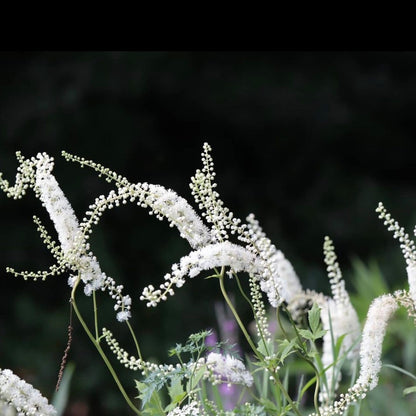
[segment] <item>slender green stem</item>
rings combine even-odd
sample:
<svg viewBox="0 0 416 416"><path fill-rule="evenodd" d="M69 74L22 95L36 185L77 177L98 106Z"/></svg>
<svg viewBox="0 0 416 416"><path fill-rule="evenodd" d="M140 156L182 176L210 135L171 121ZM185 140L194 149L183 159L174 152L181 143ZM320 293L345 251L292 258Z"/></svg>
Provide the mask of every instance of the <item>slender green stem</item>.
<svg viewBox="0 0 416 416"><path fill-rule="evenodd" d="M249 304L253 312L253 314L260 337L267 352L267 354L270 354L268 350L268 346L262 329L262 325L259 323L258 318L253 305L252 303L244 291L239 278L237 274L234 274L234 275L236 279L239 290L243 297Z"/></svg>
<svg viewBox="0 0 416 416"><path fill-rule="evenodd" d="M78 279L73 288L71 294L71 301L75 312L77 316L87 335L90 339L96 348L106 365L118 387L124 398L126 402L129 406L136 414L140 416L141 412L137 408L131 401L123 387L115 371L101 347L98 340L93 336L83 318L76 304L75 297L75 292L80 280Z"/></svg>
<svg viewBox="0 0 416 416"><path fill-rule="evenodd" d="M135 334L129 321L125 321L128 327L134 342L140 360L144 362L141 352L137 338ZM155 390L156 399L155 397L156 404L158 407L161 413L159 414L164 415L165 413L163 409L162 402L158 392L156 391ZM147 377L148 373L147 369L144 370Z"/></svg>
<svg viewBox="0 0 416 416"><path fill-rule="evenodd" d="M225 289L224 282L224 266L218 276L219 278L221 291L223 296L231 310L246 339L256 356L262 361L262 358L253 342L241 320L230 299ZM278 377L275 376L274 378L276 382L294 411L298 416L303 416L299 412L296 406Z"/></svg>
<svg viewBox="0 0 416 416"><path fill-rule="evenodd" d="M246 339L253 351L260 360L262 358L261 357L255 345L247 331L231 301L225 289L224 280L224 267L223 267L220 274L218 275L220 284L220 288L223 296L230 309L234 316L238 324Z"/></svg>
<svg viewBox="0 0 416 416"><path fill-rule="evenodd" d="M127 319L126 323L128 327L132 337L135 344L136 349L140 360L144 361L142 356L138 341L134 332L129 321Z"/></svg>
<svg viewBox="0 0 416 416"><path fill-rule="evenodd" d="M315 385L314 398L314 406L318 416L320 416L318 397L320 382L320 378L319 371L311 360L306 356L308 352L306 350L300 335L294 322L289 312L284 308L294 329L299 342L299 346L302 350L303 354L301 354L297 349L295 353L308 363L312 368L315 373L316 381ZM283 334L285 338L289 340L288 336L285 330L280 316L279 310L278 308L276 313L278 322Z"/></svg>
<svg viewBox="0 0 416 416"><path fill-rule="evenodd" d="M96 294L94 290L92 294L93 299L94 317L94 318L95 338L98 343L99 341L98 322L98 311L97 307Z"/></svg>
<svg viewBox="0 0 416 416"><path fill-rule="evenodd" d="M277 321L285 339L289 341L290 341L290 338L289 338L287 333L281 320L280 312L280 308L277 308L276 311L276 315Z"/></svg>
<svg viewBox="0 0 416 416"><path fill-rule="evenodd" d="M219 410L223 411L224 410L222 402L222 398L219 392L218 387L217 385L212 385L212 391L214 398L215 403L219 409Z"/></svg>
<svg viewBox="0 0 416 416"><path fill-rule="evenodd" d="M280 380L279 377L275 376L274 375L274 380L275 380L279 388L282 392L288 402L292 408L292 409L298 416L302 416L298 409L296 405L291 398L286 389Z"/></svg>
<svg viewBox="0 0 416 416"><path fill-rule="evenodd" d="M224 269L223 267L219 275L220 285L221 291L225 299L242 331L253 351L260 360L262 360L262 358L254 344L245 327L242 322L229 297L225 289L224 284ZM299 412L295 404L290 397L288 393L278 377L274 377L276 382L291 406L293 410L298 416L303 416Z"/></svg>
<svg viewBox="0 0 416 416"><path fill-rule="evenodd" d="M317 381L315 384L314 399L314 406L318 416L322 415L321 414L319 408L318 398L319 396L320 378L318 373L316 373Z"/></svg>
<svg viewBox="0 0 416 416"><path fill-rule="evenodd" d="M302 349L305 354L307 354L307 350L305 349L303 341L300 335L297 327L290 313L287 309L287 308L282 305L282 307L286 313L293 328L294 328L296 336L299 342L299 345ZM280 323L280 318L279 321Z"/></svg>

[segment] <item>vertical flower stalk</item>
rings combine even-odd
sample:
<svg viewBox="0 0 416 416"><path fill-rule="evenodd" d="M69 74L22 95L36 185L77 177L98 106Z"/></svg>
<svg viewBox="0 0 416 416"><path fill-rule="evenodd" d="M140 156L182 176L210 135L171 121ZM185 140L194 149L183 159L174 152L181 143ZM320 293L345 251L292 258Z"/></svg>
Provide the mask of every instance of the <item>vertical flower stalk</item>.
<svg viewBox="0 0 416 416"><path fill-rule="evenodd" d="M379 296L374 300L370 306L363 332L360 350L360 371L358 379L346 394L341 394L339 399L330 405L325 405L320 408L320 412L321 416L341 415L354 402L365 397L368 391L372 390L377 386L379 374L381 367L382 344L385 336L388 323L398 307L397 300L390 294ZM317 416L315 413L309 416Z"/></svg>
<svg viewBox="0 0 416 416"><path fill-rule="evenodd" d="M349 295L345 288L345 282L342 278L342 275L332 241L327 235L324 241L324 260L327 266L327 272L331 286L332 298L326 299L319 299L318 303L321 307L321 317L323 328L326 332L323 339L323 345L322 364L325 369L326 383L323 383L320 398L321 403L328 403L335 398L335 393L338 388L341 377L341 368L343 359L348 358L353 366L358 358L360 330L360 325L357 314L350 301ZM344 336L337 358L334 354L334 350L338 340L342 336Z"/></svg>

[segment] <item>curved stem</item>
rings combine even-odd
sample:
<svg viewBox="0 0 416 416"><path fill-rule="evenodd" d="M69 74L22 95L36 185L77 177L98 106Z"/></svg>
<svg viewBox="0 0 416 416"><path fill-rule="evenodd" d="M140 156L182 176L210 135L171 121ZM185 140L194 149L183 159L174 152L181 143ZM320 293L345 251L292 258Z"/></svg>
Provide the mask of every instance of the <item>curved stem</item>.
<svg viewBox="0 0 416 416"><path fill-rule="evenodd" d="M136 336L129 321L127 319L126 323L128 327L132 337L140 360L144 361L138 341ZM165 413L163 409L162 402L158 392L156 391L155 390L156 398L156 404L161 412L161 416L162 414L164 415ZM144 370L147 377L148 373L147 369Z"/></svg>
<svg viewBox="0 0 416 416"><path fill-rule="evenodd" d="M319 408L318 398L320 382L319 374L317 373L316 372L317 382L315 383L314 400L314 406L318 416L322 416L321 415Z"/></svg>
<svg viewBox="0 0 416 416"><path fill-rule="evenodd" d="M234 275L236 279L239 290L243 297L248 303L249 304L251 309L252 309L253 314L260 337L267 352L269 355L267 344L262 327L258 319L256 312L252 303L244 291L239 278L237 274L234 274Z"/></svg>
<svg viewBox="0 0 416 416"><path fill-rule="evenodd" d="M83 328L90 339L96 348L106 365L118 387L124 398L126 402L129 406L136 414L140 416L142 414L131 401L123 387L115 371L101 347L98 340L93 336L83 318L76 304L75 297L75 291L81 279L78 279L73 288L71 294L71 301L73 305L74 310Z"/></svg>
<svg viewBox="0 0 416 416"><path fill-rule="evenodd" d="M136 349L137 352L140 360L144 361L142 356L141 351L139 346L138 341L134 332L129 321L127 319L126 323L128 327L134 342Z"/></svg>
<svg viewBox="0 0 416 416"><path fill-rule="evenodd" d="M296 325L291 316L290 312L284 307L282 307L285 311L288 316L290 322L295 331L296 336L298 340L299 346L302 350L302 354L296 349L296 354L302 359L306 361L312 368L315 374L316 379L314 395L314 405L317 415L320 416L319 406L318 401L318 397L320 382L320 377L319 372L315 365L307 356L308 352L305 348L303 342L299 333ZM277 309L276 313L278 322L284 336L288 340L290 340L285 330L280 316L279 309Z"/></svg>
<svg viewBox="0 0 416 416"><path fill-rule="evenodd" d="M292 408L292 409L298 416L302 416L297 407L291 398L286 389L283 385L279 378L275 376L274 379L276 382L279 388L283 393L283 394L288 402Z"/></svg>
<svg viewBox="0 0 416 416"><path fill-rule="evenodd" d="M92 294L93 299L94 315L94 321L95 335L95 339L99 342L98 322L97 304L96 299L96 294L94 290Z"/></svg>
<svg viewBox="0 0 416 416"><path fill-rule="evenodd" d="M231 301L225 289L224 280L224 267L223 267L220 274L218 275L220 284L220 288L223 296L226 302L234 316L238 324L246 339L253 351L260 360L261 358L255 345L247 331Z"/></svg>

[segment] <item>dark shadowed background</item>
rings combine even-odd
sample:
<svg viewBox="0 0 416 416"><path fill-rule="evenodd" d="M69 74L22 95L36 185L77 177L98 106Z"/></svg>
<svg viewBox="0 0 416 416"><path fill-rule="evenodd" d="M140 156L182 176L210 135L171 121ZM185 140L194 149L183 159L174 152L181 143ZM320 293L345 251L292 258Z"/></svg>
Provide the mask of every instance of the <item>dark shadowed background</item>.
<svg viewBox="0 0 416 416"><path fill-rule="evenodd" d="M414 184L416 129L416 52L197 52L48 52L0 53L0 170L8 180L14 180L17 165L14 154L17 149L29 157L43 150L56 157L55 175L80 218L94 198L111 188L92 171L67 162L59 155L62 149L95 161L135 181L146 181L170 187L190 201L189 178L200 165L200 154L204 140L211 144L217 173L218 189L226 205L241 218L254 211L268 235L293 263L305 287L328 290L322 259L323 236L330 235L347 276L353 256L366 260L376 257L392 287L402 287L406 274L398 245L384 229L374 211L380 199L410 232L416 222L416 188ZM66 340L69 291L64 275L38 283L20 281L4 272L7 264L17 269L44 270L53 260L40 240L31 219L35 213L51 226L39 203L31 193L17 202L0 195L0 368L11 368L51 396ZM104 270L124 285L133 299L133 322L146 356L165 361L167 348L198 330L215 324L213 301L220 297L215 282L195 279L159 308L148 310L138 300L142 288L149 283L158 284L173 263L189 251L189 246L165 223L148 216L147 212L133 205L107 212L92 238L92 246ZM70 359L76 364L70 400L88 404L91 415L123 414L117 409L119 394L80 326L76 325ZM100 298L101 325L112 328L133 352L124 329L115 320L111 302L104 297ZM90 299L82 299L84 311L88 311Z"/></svg>

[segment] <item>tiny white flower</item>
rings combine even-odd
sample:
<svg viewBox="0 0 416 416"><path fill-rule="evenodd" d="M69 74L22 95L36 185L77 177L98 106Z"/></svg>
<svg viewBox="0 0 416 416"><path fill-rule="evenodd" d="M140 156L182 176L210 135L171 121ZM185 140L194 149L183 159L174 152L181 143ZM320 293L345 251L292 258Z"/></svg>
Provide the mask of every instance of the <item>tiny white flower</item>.
<svg viewBox="0 0 416 416"><path fill-rule="evenodd" d="M121 311L117 313L117 320L121 322L126 321L131 317L131 315L130 311Z"/></svg>

